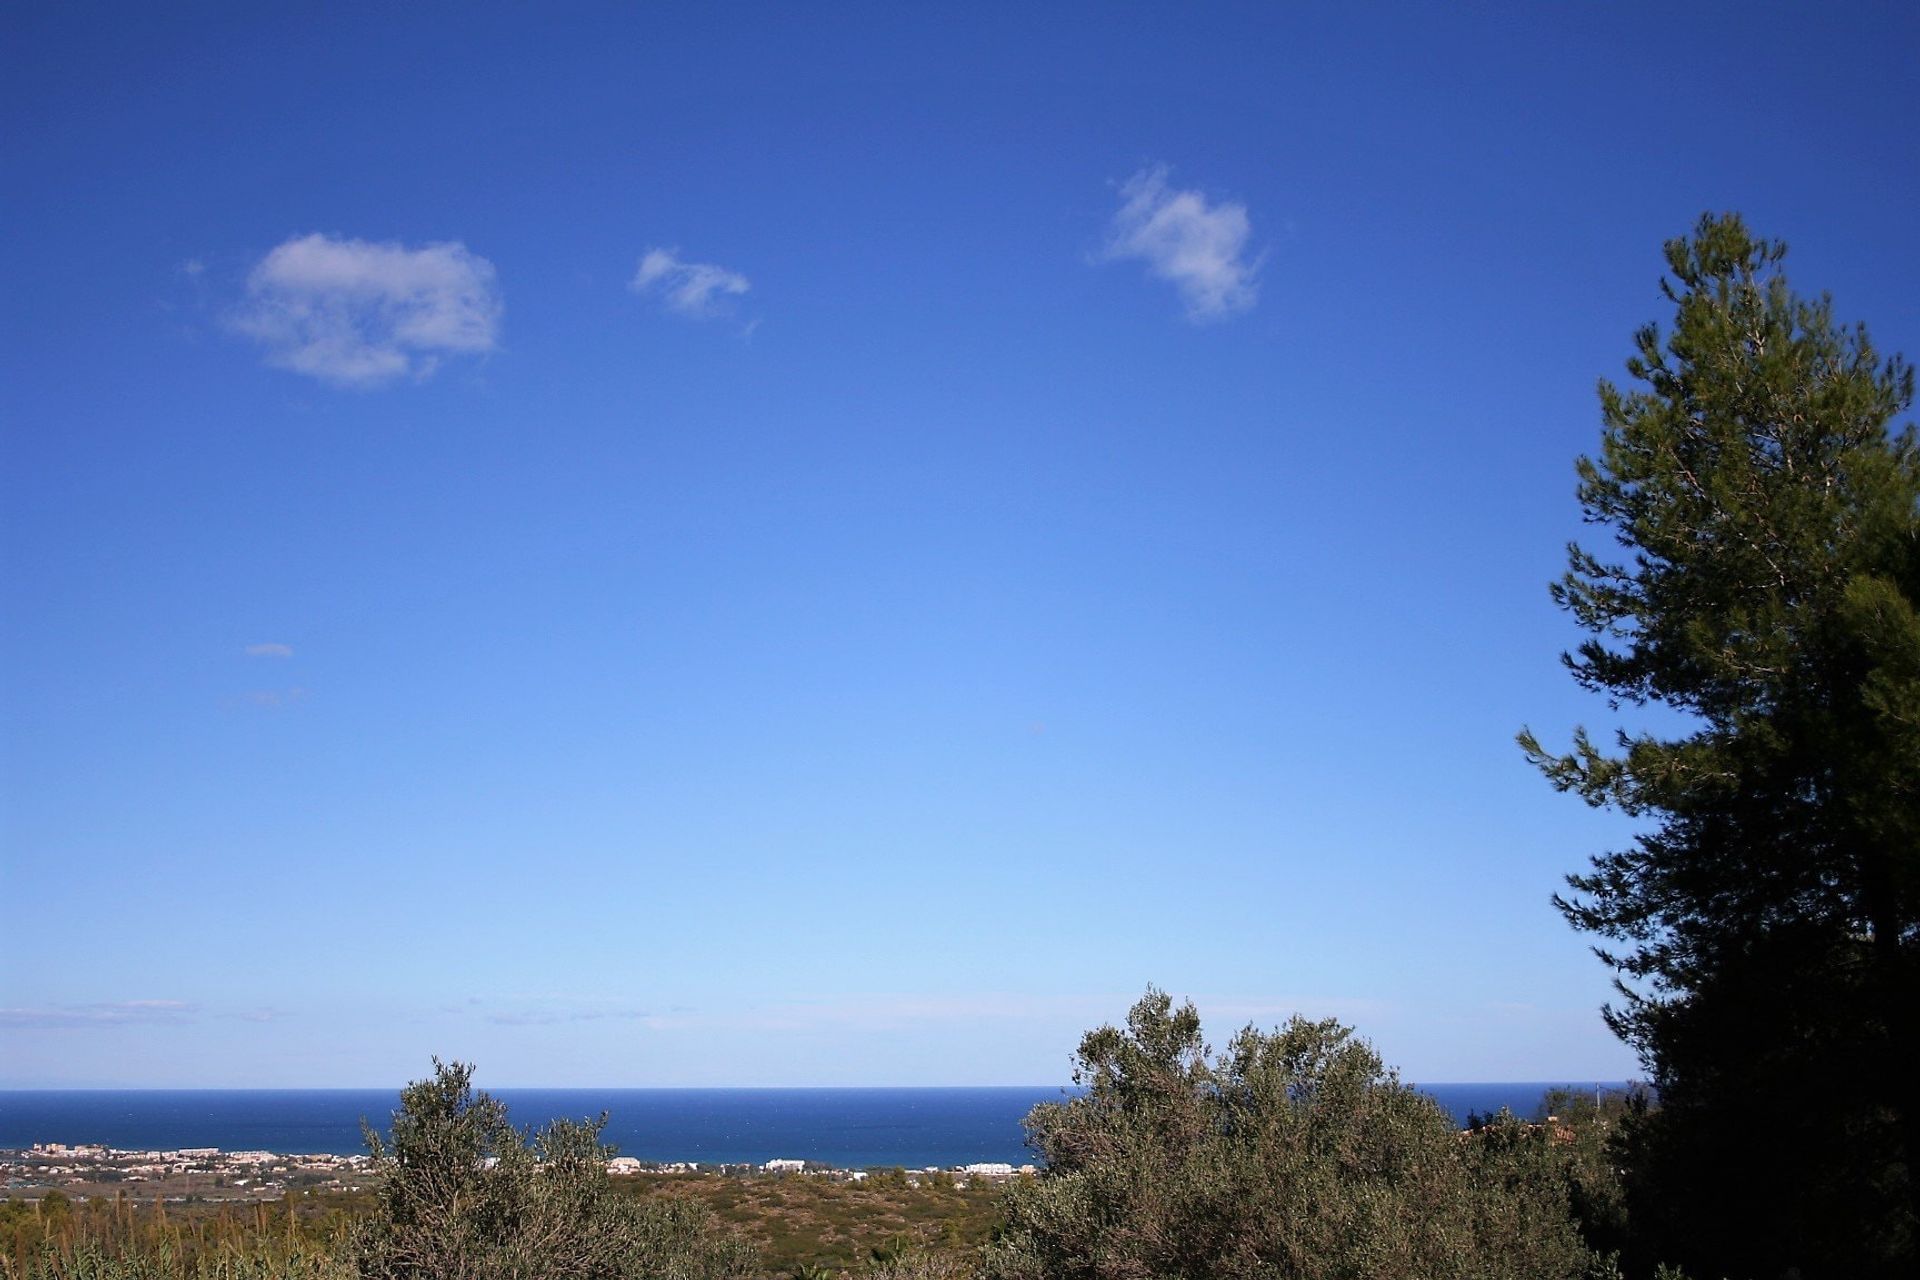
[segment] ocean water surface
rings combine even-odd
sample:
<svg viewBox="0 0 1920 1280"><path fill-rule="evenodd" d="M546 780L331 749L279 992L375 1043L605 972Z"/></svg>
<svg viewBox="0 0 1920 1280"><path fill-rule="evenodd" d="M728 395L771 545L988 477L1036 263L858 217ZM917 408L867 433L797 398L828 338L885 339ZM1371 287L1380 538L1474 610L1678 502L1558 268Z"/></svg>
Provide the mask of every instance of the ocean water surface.
<svg viewBox="0 0 1920 1280"><path fill-rule="evenodd" d="M951 1166L979 1161L1036 1162L1025 1142L1020 1120L1036 1103L1068 1096L1061 1086L980 1088L495 1089L517 1125L534 1127L556 1118L610 1117L603 1136L624 1154L647 1160L754 1164L777 1158L806 1159L846 1168ZM24 1147L37 1142L102 1143L122 1149L173 1149L188 1147L344 1154L363 1151L361 1119L384 1131L398 1098L394 1090L0 1090L0 1148ZM1557 1086L1588 1090L1616 1084L1511 1082L1421 1086L1462 1124L1468 1112L1492 1112L1504 1106L1523 1116L1536 1115L1546 1091Z"/></svg>

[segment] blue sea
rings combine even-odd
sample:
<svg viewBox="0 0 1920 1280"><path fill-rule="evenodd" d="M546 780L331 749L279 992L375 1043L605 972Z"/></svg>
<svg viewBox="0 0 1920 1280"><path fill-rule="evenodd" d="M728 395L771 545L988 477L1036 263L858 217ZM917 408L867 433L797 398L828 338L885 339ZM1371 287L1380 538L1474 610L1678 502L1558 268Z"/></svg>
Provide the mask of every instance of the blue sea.
<svg viewBox="0 0 1920 1280"><path fill-rule="evenodd" d="M845 1168L949 1166L979 1161L1034 1162L1019 1122L1034 1104L1067 1096L1060 1086L976 1088L634 1089L492 1089L522 1127L609 1113L604 1139L640 1160L757 1163L776 1158L806 1159ZM0 1091L0 1148L24 1147L37 1142L100 1143L123 1149L214 1147L231 1150L348 1154L362 1151L361 1119L383 1130L398 1098L392 1090ZM1534 1116L1550 1087L1596 1089L1593 1081L1567 1085L1528 1082L1420 1086L1463 1124L1468 1112L1492 1112L1504 1106L1523 1116Z"/></svg>

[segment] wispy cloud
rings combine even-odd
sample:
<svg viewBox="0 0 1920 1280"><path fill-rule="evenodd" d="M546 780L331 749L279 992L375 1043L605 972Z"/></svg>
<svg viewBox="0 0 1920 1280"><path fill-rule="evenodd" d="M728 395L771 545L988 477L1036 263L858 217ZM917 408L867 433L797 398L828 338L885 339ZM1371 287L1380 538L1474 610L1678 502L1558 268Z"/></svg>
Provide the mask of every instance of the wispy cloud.
<svg viewBox="0 0 1920 1280"><path fill-rule="evenodd" d="M523 1026L608 1020L642 1020L652 1017L649 1011L636 1009L612 1009L604 1010L580 1009L530 1008L495 1012L487 1015L487 1021L498 1025Z"/></svg>
<svg viewBox="0 0 1920 1280"><path fill-rule="evenodd" d="M275 1021L287 1016L284 1011L271 1007L258 1007L225 1013L218 1016L225 1018L252 1023L263 1023Z"/></svg>
<svg viewBox="0 0 1920 1280"><path fill-rule="evenodd" d="M138 1024L159 1024L178 1023L192 1020L200 1012L197 1005L183 1001L147 999L115 1002L0 1008L0 1027L16 1029L86 1029L107 1028Z"/></svg>
<svg viewBox="0 0 1920 1280"><path fill-rule="evenodd" d="M263 710L277 710L305 701L309 692L303 687L295 686L284 689L260 689L248 691L241 696L246 704Z"/></svg>
<svg viewBox="0 0 1920 1280"><path fill-rule="evenodd" d="M706 1012L674 1009L664 1016L644 1016L647 1026L658 1031L717 1028L765 1033L802 1033L833 1029L867 1032L907 1032L945 1024L1021 1023L1082 1028L1106 1022L1121 1023L1138 995L1083 993L1041 996L1004 991L926 995L887 993L848 994L818 999L768 1002L741 1009ZM1336 1017L1352 1023L1381 1013L1383 1002L1355 997L1302 994L1265 996L1194 996L1194 1001L1212 1029L1224 1035L1248 1023L1275 1025L1298 1013L1313 1017Z"/></svg>
<svg viewBox="0 0 1920 1280"><path fill-rule="evenodd" d="M725 314L727 300L747 293L751 287L749 280L742 274L714 264L687 262L680 258L678 249L651 248L642 258L630 285L634 292L659 295L668 309L689 317L704 318Z"/></svg>
<svg viewBox="0 0 1920 1280"><path fill-rule="evenodd" d="M1140 260L1152 276L1173 283L1183 298L1188 319L1197 322L1224 319L1251 309L1258 297L1257 275L1263 259L1247 256L1251 226L1245 204L1232 201L1209 202L1203 191L1171 188L1165 166L1140 170L1120 188L1121 207L1111 220L1107 242L1098 256L1103 261Z"/></svg>
<svg viewBox="0 0 1920 1280"><path fill-rule="evenodd" d="M1000 992L927 995L888 993L851 994L819 999L771 1002L732 1014L666 1020L667 1025L719 1024L735 1026L762 1033L807 1032L828 1028L864 1031L905 1032L940 1024L970 1024L1013 1021L1062 1021L1081 1025L1097 1019L1101 1010L1114 1008L1113 999L1085 995L1039 996Z"/></svg>
<svg viewBox="0 0 1920 1280"><path fill-rule="evenodd" d="M290 239L272 250L248 275L246 300L231 319L236 330L263 345L270 364L341 386L371 388L404 377L425 378L434 372L442 355L484 353L495 348L503 307L496 287L494 266L456 242L433 243L413 250L399 244L335 238L317 233Z"/></svg>
<svg viewBox="0 0 1920 1280"><path fill-rule="evenodd" d="M621 1021L658 1033L745 1032L757 1035L811 1034L826 1031L918 1034L944 1027L1021 1024L1037 1034L1072 1036L1085 1027L1122 1022L1139 993L1074 993L1046 995L1000 991L929 994L871 992L764 1001L716 1008L697 1008L683 1004L643 1006L619 997L553 993L524 993L474 997L442 1008L441 1012L510 1028ZM1296 1013L1362 1023L1379 1018L1389 1007L1383 1002L1362 997L1304 994L1192 996L1211 1029L1223 1038L1246 1024L1277 1025Z"/></svg>
<svg viewBox="0 0 1920 1280"><path fill-rule="evenodd" d="M270 642L246 645L244 651L248 657L291 658L294 652L291 646L283 643Z"/></svg>
<svg viewBox="0 0 1920 1280"><path fill-rule="evenodd" d="M653 1017L650 1011L636 1007L628 1000L606 997L571 995L540 995L528 994L491 998L471 997L468 1002L468 1008L481 1014L487 1022L508 1026L529 1026L609 1020L647 1020Z"/></svg>

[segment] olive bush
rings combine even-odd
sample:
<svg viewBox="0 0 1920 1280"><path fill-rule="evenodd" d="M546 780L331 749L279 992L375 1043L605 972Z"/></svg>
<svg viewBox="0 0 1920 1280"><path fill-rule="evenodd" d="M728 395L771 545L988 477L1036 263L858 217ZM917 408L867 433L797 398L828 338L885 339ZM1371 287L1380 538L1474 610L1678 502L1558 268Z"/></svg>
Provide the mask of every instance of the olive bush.
<svg viewBox="0 0 1920 1280"><path fill-rule="evenodd" d="M1026 1120L1030 1142L1047 1161L1041 1176L1011 1184L1002 1238L987 1251L986 1272L994 1280L1232 1280L1260 1278L1403 1280L1540 1280L1585 1275L1591 1261L1568 1210L1566 1170L1548 1142L1529 1140L1531 1130L1506 1116L1479 1134L1462 1134L1433 1100L1401 1084L1370 1047L1336 1022L1296 1019L1272 1033L1246 1028L1217 1059L1203 1041L1197 1012L1152 989L1132 1010L1125 1030L1104 1026L1082 1039L1075 1076L1079 1095L1037 1107Z"/></svg>
<svg viewBox="0 0 1920 1280"><path fill-rule="evenodd" d="M524 1134L510 1123L504 1104L471 1087L471 1066L436 1062L434 1079L409 1084L394 1115L390 1144L369 1128L366 1137L379 1175L378 1211L362 1223L352 1243L356 1271L370 1280L732 1280L753 1273L755 1252L704 1209L681 1202L642 1203L615 1190L604 1173L613 1149L599 1142L605 1116L596 1122L557 1121L535 1134Z"/></svg>

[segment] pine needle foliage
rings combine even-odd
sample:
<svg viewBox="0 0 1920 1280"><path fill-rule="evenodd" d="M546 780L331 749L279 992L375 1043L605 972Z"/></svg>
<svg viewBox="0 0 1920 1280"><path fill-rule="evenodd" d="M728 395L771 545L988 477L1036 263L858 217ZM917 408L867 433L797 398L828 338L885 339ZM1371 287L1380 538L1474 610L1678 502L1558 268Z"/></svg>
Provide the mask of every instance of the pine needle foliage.
<svg viewBox="0 0 1920 1280"><path fill-rule="evenodd" d="M1606 747L1582 729L1560 753L1523 731L1521 746L1554 786L1643 821L1631 845L1596 856L1555 903L1616 971L1621 1000L1605 1011L1610 1025L1641 1053L1663 1103L1643 1127L1635 1227L1699 1271L1861 1276L1913 1274L1920 1122L1910 1081L1920 1042L1920 467L1913 430L1894 421L1913 403L1913 368L1875 350L1864 328L1838 325L1829 300L1795 294L1784 273L1785 245L1753 236L1738 215L1710 216L1665 248L1671 329L1648 325L1635 334L1627 389L1601 382L1601 451L1577 464L1585 520L1612 535L1611 549L1575 546L1553 596L1590 636L1565 660L1578 684L1620 706L1664 708L1667 731L1618 731Z"/></svg>

